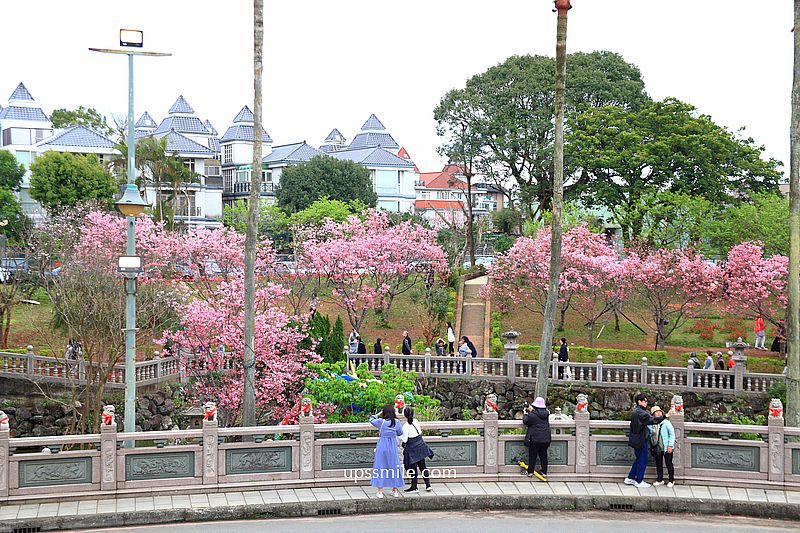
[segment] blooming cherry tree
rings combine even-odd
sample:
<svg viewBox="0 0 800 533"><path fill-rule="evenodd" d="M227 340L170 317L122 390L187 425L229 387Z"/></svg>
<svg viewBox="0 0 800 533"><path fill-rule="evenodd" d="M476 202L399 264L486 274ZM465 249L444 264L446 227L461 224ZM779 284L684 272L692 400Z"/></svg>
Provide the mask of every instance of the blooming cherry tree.
<svg viewBox="0 0 800 533"><path fill-rule="evenodd" d="M352 327L358 331L369 308L378 307L385 322L395 296L409 290L430 272L443 275L448 271L446 254L436 242L434 232L418 224L407 221L396 225L390 225L388 214L371 209L363 221L354 215L341 224L329 221L324 225L323 234L327 237L307 239L304 244L304 256L309 261L314 272L323 277L332 288L335 303L345 310Z"/></svg>
<svg viewBox="0 0 800 533"><path fill-rule="evenodd" d="M652 320L652 327L656 335L656 349L664 350L666 339L692 315L699 307L716 299L721 279L719 267L706 263L701 255L684 250L661 249L639 254L631 252L624 264L633 292L640 297L649 310Z"/></svg>
<svg viewBox="0 0 800 533"><path fill-rule="evenodd" d="M780 333L785 333L784 319L787 307L788 257L777 255L768 258L763 256L763 248L759 243L745 242L731 248L722 274L723 290L723 297L726 309L736 316L754 318L760 314L768 321L777 327Z"/></svg>

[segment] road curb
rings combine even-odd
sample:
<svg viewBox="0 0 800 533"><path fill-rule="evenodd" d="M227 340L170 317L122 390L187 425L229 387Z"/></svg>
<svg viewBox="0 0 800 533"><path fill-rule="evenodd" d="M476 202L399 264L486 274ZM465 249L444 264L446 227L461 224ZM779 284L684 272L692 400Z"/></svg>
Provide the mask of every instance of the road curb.
<svg viewBox="0 0 800 533"><path fill-rule="evenodd" d="M189 522L282 518L318 516L371 514L377 512L414 512L467 510L472 511L484 509L499 510L600 511L625 512L649 512L712 515L734 515L756 518L800 521L800 505L780 503L732 501L700 499L663 498L624 496L523 495L425 495L417 497L310 502L282 503L225 507L118 512L106 514L80 515L25 519L4 520L0 525L0 533L12 533L16 530L36 528L40 531L50 531L150 525Z"/></svg>

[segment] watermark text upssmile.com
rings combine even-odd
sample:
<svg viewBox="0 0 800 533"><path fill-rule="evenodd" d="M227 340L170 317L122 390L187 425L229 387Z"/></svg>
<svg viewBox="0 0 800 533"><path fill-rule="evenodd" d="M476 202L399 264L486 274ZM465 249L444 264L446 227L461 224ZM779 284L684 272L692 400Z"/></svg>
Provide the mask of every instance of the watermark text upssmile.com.
<svg viewBox="0 0 800 533"><path fill-rule="evenodd" d="M351 479L356 483L362 480L381 479L391 479L399 477L411 478L413 471L411 469L403 471L401 468L393 469L362 468L360 469L344 469L344 478ZM427 471L430 479L457 479L457 474L455 468L428 468Z"/></svg>

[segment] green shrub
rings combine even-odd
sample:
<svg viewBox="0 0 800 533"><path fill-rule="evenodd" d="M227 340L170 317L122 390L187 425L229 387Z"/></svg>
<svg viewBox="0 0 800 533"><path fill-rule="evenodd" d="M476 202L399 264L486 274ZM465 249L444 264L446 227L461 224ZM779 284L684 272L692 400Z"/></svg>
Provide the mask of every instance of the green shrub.
<svg viewBox="0 0 800 533"><path fill-rule="evenodd" d="M597 355L602 355L604 364L617 364L640 365L643 357L647 357L648 366L665 366L667 359L667 351L630 350L611 348L592 348L581 346L569 346L570 361L584 363L597 362ZM521 344L519 350L520 357L524 359L538 359L540 347L536 345ZM552 351L558 352L557 345Z"/></svg>
<svg viewBox="0 0 800 533"><path fill-rule="evenodd" d="M775 382L769 391L770 398L775 398L780 399L784 406L787 401L786 399L787 389L785 382Z"/></svg>
<svg viewBox="0 0 800 533"><path fill-rule="evenodd" d="M734 424L741 425L756 425L761 426L766 425L766 419L764 415L756 415L754 419L744 415L734 415L730 418ZM759 441L763 440L761 434L757 433L739 433L738 435L740 439L749 440L754 440Z"/></svg>

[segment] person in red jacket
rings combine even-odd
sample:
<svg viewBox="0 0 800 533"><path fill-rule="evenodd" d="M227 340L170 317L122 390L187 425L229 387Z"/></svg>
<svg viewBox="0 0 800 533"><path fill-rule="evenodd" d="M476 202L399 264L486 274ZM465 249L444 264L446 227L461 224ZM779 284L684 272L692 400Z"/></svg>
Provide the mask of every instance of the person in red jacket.
<svg viewBox="0 0 800 533"><path fill-rule="evenodd" d="M765 348L766 326L765 321L762 315L760 314L756 316L754 330L756 336L755 349L760 350L768 350Z"/></svg>

